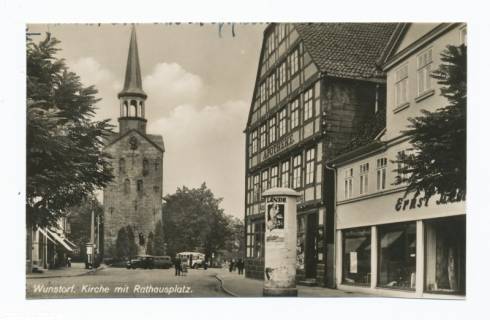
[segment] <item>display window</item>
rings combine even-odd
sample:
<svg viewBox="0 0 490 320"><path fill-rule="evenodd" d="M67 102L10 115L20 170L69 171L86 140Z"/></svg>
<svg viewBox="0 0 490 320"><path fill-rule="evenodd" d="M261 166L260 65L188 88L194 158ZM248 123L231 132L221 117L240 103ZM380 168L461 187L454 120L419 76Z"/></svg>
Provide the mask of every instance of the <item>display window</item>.
<svg viewBox="0 0 490 320"><path fill-rule="evenodd" d="M359 228L355 229L345 230L342 233L342 250L343 254L342 263L342 282L346 284L351 284L370 285L371 277L371 228Z"/></svg>
<svg viewBox="0 0 490 320"><path fill-rule="evenodd" d="M378 286L384 287L411 290L415 290L416 274L416 222L404 223L378 226L378 243L379 261L378 266L379 270L378 275Z"/></svg>
<svg viewBox="0 0 490 320"><path fill-rule="evenodd" d="M429 292L461 294L465 294L465 270L466 248L466 223L465 216L451 218L430 220L424 223L425 237L425 291Z"/></svg>

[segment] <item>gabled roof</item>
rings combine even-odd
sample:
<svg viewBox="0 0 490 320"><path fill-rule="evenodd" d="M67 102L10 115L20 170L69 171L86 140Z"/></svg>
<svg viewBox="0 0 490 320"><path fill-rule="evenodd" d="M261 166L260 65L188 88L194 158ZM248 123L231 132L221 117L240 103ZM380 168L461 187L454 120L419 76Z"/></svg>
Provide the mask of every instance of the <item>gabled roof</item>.
<svg viewBox="0 0 490 320"><path fill-rule="evenodd" d="M108 136L105 143L104 148L106 148L125 137L131 133L136 133L147 140L164 154L165 150L163 139L162 136L158 135L148 134L143 134L140 132L134 129L131 130L127 131L125 134L121 135L117 133L113 133L112 135Z"/></svg>
<svg viewBox="0 0 490 320"><path fill-rule="evenodd" d="M300 36L303 41L305 49L311 56L320 71L328 76L355 79L367 79L379 77L382 75L377 69L376 64L388 43L397 25L396 23L302 23L294 25Z"/></svg>

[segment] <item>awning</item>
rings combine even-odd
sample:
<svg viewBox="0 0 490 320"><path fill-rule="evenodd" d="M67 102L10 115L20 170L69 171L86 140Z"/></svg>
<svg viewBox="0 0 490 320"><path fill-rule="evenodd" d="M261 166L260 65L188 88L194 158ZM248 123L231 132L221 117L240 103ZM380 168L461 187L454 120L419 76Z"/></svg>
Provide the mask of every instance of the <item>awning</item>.
<svg viewBox="0 0 490 320"><path fill-rule="evenodd" d="M42 228L38 228L38 231L41 233L48 239L54 243L56 243L56 241L44 230Z"/></svg>
<svg viewBox="0 0 490 320"><path fill-rule="evenodd" d="M55 239L57 243L61 244L67 251L72 252L73 252L73 249L65 242L63 238L59 236L56 232L50 231L52 230L47 229L48 234L53 238Z"/></svg>

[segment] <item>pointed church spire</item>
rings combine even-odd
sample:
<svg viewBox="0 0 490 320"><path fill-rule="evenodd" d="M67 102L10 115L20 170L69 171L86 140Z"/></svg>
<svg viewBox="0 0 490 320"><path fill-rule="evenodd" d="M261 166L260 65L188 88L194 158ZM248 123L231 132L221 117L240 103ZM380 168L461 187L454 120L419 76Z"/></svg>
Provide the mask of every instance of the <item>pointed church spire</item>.
<svg viewBox="0 0 490 320"><path fill-rule="evenodd" d="M138 51L135 25L133 24L132 26L130 42L125 76L124 86L122 91L118 95L119 98L123 97L138 96L146 99L147 95L143 90L142 85L141 70L140 68Z"/></svg>

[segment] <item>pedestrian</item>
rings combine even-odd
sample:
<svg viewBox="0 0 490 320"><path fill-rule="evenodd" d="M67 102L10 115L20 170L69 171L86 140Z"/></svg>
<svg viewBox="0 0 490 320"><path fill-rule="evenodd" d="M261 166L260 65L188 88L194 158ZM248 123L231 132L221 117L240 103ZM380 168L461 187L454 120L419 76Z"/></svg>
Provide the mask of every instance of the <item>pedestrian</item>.
<svg viewBox="0 0 490 320"><path fill-rule="evenodd" d="M239 275L243 274L244 264L244 263L243 259L240 258L238 262L238 274L241 274Z"/></svg>
<svg viewBox="0 0 490 320"><path fill-rule="evenodd" d="M229 272L233 272L234 270L234 260L233 258L230 262L229 267Z"/></svg>
<svg viewBox="0 0 490 320"><path fill-rule="evenodd" d="M175 276L180 276L181 274L181 259L177 256L175 260L174 266L175 268Z"/></svg>
<svg viewBox="0 0 490 320"><path fill-rule="evenodd" d="M68 268L72 267L71 266L71 257L69 256L68 255L66 263Z"/></svg>

